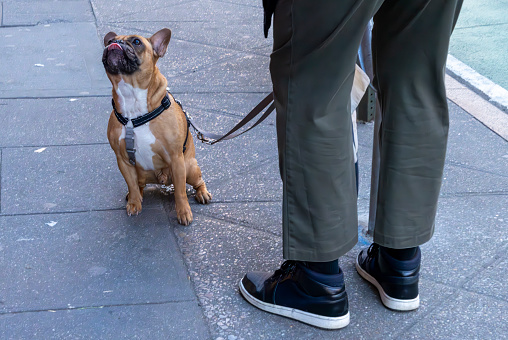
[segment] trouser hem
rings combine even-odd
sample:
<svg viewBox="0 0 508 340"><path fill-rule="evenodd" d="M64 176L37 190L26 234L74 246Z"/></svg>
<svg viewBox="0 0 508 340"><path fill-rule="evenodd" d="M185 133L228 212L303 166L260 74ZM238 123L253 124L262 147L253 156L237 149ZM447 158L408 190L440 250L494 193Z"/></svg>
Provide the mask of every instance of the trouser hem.
<svg viewBox="0 0 508 340"><path fill-rule="evenodd" d="M358 241L358 235L355 236L336 249L325 253L321 252L316 252L320 250L312 247L307 250L301 249L285 249L284 254L284 259L289 260L301 261L322 262L326 262L335 260L344 255L356 245Z"/></svg>
<svg viewBox="0 0 508 340"><path fill-rule="evenodd" d="M433 234L433 230L429 232L412 237L405 236L403 237L397 237L388 235L384 235L380 233L377 233L374 229L374 243L378 244L382 246L394 249L402 249L416 247L421 245L427 242L432 238Z"/></svg>

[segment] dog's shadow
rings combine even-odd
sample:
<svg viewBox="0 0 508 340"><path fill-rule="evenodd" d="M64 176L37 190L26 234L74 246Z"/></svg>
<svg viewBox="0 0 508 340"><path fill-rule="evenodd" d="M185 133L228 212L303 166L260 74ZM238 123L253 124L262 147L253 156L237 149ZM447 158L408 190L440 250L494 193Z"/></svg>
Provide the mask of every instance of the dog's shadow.
<svg viewBox="0 0 508 340"><path fill-rule="evenodd" d="M176 225L178 225L176 221L175 198L173 185L168 186L156 184L147 184L143 192L143 208L153 208L161 204L167 212L171 221L175 221ZM186 188L187 197L191 206L199 207L200 205L195 200L195 195L196 191L189 185L187 185ZM140 214L140 216L143 214L143 210ZM126 201L127 199L127 192L126 194Z"/></svg>

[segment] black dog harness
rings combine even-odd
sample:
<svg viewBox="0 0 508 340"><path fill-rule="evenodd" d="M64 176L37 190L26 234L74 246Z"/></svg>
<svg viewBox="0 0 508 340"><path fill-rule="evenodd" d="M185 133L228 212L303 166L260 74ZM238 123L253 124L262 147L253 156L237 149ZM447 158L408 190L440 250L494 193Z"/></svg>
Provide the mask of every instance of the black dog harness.
<svg viewBox="0 0 508 340"><path fill-rule="evenodd" d="M121 124L125 126L126 131L125 135L126 149L129 158L129 162L132 166L136 164L135 154L136 150L134 146L134 128L145 124L154 119L171 106L171 102L168 95L167 93L162 100L161 105L154 110L136 118L132 119L127 118L117 111L113 98L112 100L112 104L115 115L117 119ZM185 154L189 131L190 121L187 115L184 110L187 122L187 132L183 147L183 151ZM132 126L126 126L130 120L132 122ZM182 105L178 102L177 102L180 106Z"/></svg>

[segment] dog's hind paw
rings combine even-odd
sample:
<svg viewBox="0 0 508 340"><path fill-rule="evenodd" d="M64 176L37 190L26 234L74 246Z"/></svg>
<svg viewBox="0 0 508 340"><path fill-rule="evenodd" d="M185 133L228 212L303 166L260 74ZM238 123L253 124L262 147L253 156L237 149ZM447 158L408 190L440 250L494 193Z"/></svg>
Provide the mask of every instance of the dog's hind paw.
<svg viewBox="0 0 508 340"><path fill-rule="evenodd" d="M208 191L205 186L202 186L196 190L195 197L196 201L202 204L206 204L210 202L212 199L212 194L209 192Z"/></svg>

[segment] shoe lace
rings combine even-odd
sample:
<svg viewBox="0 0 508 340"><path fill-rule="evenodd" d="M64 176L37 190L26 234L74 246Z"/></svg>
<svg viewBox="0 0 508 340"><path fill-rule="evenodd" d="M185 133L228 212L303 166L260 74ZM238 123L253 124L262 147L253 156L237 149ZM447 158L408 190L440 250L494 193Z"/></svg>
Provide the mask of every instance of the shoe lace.
<svg viewBox="0 0 508 340"><path fill-rule="evenodd" d="M295 270L296 266L296 261L288 260L281 265L280 269L276 270L273 276L272 277L273 280L277 280L279 282L286 277L291 274Z"/></svg>

